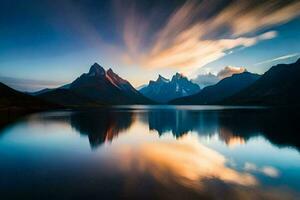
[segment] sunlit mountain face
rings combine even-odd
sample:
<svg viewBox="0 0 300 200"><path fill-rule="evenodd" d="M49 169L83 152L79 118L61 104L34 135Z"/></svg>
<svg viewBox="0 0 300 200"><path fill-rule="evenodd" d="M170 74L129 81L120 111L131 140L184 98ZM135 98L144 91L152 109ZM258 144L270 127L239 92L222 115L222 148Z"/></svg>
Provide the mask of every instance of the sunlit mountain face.
<svg viewBox="0 0 300 200"><path fill-rule="evenodd" d="M179 107L155 106L119 106L108 109L101 109L90 111L69 111L34 114L0 130L0 147L1 196L5 198L22 197L29 198L35 196L43 198L60 198L87 197L111 199L129 198L134 199L170 199L182 199L188 197L192 199L245 199L294 199L299 196L300 160L299 151L300 143L295 132L299 132L300 128L296 121L299 116L293 112L263 108L206 106L183 106ZM15 170L21 171L21 177Z"/></svg>

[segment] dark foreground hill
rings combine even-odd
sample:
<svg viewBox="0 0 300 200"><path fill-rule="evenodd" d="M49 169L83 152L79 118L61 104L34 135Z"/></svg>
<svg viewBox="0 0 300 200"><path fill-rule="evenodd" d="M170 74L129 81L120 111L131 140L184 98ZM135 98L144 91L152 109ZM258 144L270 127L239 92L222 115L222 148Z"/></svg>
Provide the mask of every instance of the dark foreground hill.
<svg viewBox="0 0 300 200"><path fill-rule="evenodd" d="M53 108L57 106L55 105L47 102L38 98L33 97L29 95L19 92L9 87L2 83L0 83L0 109L28 109L26 110L35 109Z"/></svg>
<svg viewBox="0 0 300 200"><path fill-rule="evenodd" d="M185 105L194 105L217 104L221 101L229 97L246 88L252 84L259 79L260 75L247 72L244 72L240 74L235 74L230 77L224 79L214 85L206 87L198 93L194 95L176 99L170 102L170 104Z"/></svg>
<svg viewBox="0 0 300 200"><path fill-rule="evenodd" d="M17 91L9 87L2 83L0 83L0 127L8 123L25 114L32 112L51 109L60 108L58 105L46 102L45 101L40 99Z"/></svg>
<svg viewBox="0 0 300 200"><path fill-rule="evenodd" d="M275 105L279 106L294 105L300 105L300 58L296 63L289 64L280 64L272 67L257 81L249 87L242 91L223 101L223 103L227 104L250 105Z"/></svg>

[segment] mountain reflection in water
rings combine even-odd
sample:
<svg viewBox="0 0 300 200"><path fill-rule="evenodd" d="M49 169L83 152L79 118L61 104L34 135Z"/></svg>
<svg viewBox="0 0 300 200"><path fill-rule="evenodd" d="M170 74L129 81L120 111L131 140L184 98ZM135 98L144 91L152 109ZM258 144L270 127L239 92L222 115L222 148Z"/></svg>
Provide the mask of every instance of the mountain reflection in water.
<svg viewBox="0 0 300 200"><path fill-rule="evenodd" d="M118 132L124 131L129 128L133 121L133 114L129 112L122 112L118 113L114 112L111 112L107 110L103 110L102 112L76 112L71 114L71 126L78 130L82 134L88 136L91 147L96 147L107 141L112 141L114 137L115 137L120 133Z"/></svg>
<svg viewBox="0 0 300 200"><path fill-rule="evenodd" d="M300 163L299 146L299 135L298 112L285 110L257 109L181 109L176 107L151 109L147 107L136 108L132 107L82 111L51 112L32 115L0 130L0 178L1 197L8 199L14 198L67 199L99 198L106 199L226 199L295 199L299 194Z"/></svg>
<svg viewBox="0 0 300 200"><path fill-rule="evenodd" d="M232 146L235 143L242 143L254 136L262 135L274 144L281 146L292 146L298 149L300 148L300 134L300 125L296 120L300 118L300 113L287 110L253 110L249 109L241 110L229 110L205 111L173 110L155 109L157 110L131 112L127 110L104 110L100 112L75 112L70 115L70 124L81 134L88 135L91 147L96 147L106 141L112 141L114 137L117 137L120 132L126 133L126 129L130 128L131 125L136 119L149 126L149 130L155 130L161 135L171 132L175 138L179 138L192 131L204 136L211 136L218 134L219 138L227 144Z"/></svg>

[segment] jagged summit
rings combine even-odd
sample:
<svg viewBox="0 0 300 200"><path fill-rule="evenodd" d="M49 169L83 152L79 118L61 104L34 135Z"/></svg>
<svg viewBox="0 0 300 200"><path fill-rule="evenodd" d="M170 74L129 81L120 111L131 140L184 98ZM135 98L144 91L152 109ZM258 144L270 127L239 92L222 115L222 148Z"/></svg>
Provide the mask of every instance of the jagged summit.
<svg viewBox="0 0 300 200"><path fill-rule="evenodd" d="M107 74L115 74L111 68L110 67L107 71Z"/></svg>
<svg viewBox="0 0 300 200"><path fill-rule="evenodd" d="M184 78L187 78L182 74L177 72L174 76L173 74L172 81L177 80Z"/></svg>
<svg viewBox="0 0 300 200"><path fill-rule="evenodd" d="M144 97L136 90L134 88L128 81L118 76L110 67L107 71L101 66L97 63L94 63L90 68L89 72L81 75L81 76L71 83L70 90L74 91L75 93L92 100L98 102L105 104L125 104L138 103L136 104L143 103L150 103L150 100Z"/></svg>
<svg viewBox="0 0 300 200"><path fill-rule="evenodd" d="M106 72L106 76L112 79L112 80L116 79L120 79L120 77L115 73L114 72L110 67Z"/></svg>
<svg viewBox="0 0 300 200"><path fill-rule="evenodd" d="M169 101L175 98L191 95L196 93L200 91L200 87L196 84L193 83L180 73L176 73L172 78L172 80L167 79L160 75L156 81L151 80L150 82L149 80L149 85L139 90L139 91L147 97L155 101L161 102L164 103Z"/></svg>
<svg viewBox="0 0 300 200"><path fill-rule="evenodd" d="M91 76L104 76L105 74L105 69L98 64L99 63L94 63L90 68L88 75Z"/></svg>
<svg viewBox="0 0 300 200"><path fill-rule="evenodd" d="M129 84L129 82L124 79L123 79L110 68L106 71L102 66L97 63L94 63L90 68L89 72L87 74L83 74L83 76L94 77L101 78L99 79L106 80L120 89L122 89L122 86L125 84Z"/></svg>
<svg viewBox="0 0 300 200"><path fill-rule="evenodd" d="M157 82L169 82L170 80L166 78L161 75L159 75L156 81Z"/></svg>

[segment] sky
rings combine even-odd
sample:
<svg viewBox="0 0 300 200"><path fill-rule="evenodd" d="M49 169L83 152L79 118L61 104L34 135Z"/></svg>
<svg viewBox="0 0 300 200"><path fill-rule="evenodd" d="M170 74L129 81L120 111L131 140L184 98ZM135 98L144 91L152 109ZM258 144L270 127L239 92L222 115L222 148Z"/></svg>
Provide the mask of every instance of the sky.
<svg viewBox="0 0 300 200"><path fill-rule="evenodd" d="M48 87L52 88L71 82L77 77L86 72L93 63L97 62L105 68L111 68L122 77L128 80L136 87L149 82L149 80L157 79L158 73L170 79L176 72L182 73L190 78L194 78L201 74L211 73L216 74L225 69L239 70L244 68L251 72L262 74L272 66L279 63L290 63L296 61L300 56L300 0L217 0L211 1L205 0L107 0L0 0L0 81L16 89L26 91L33 91Z"/></svg>

